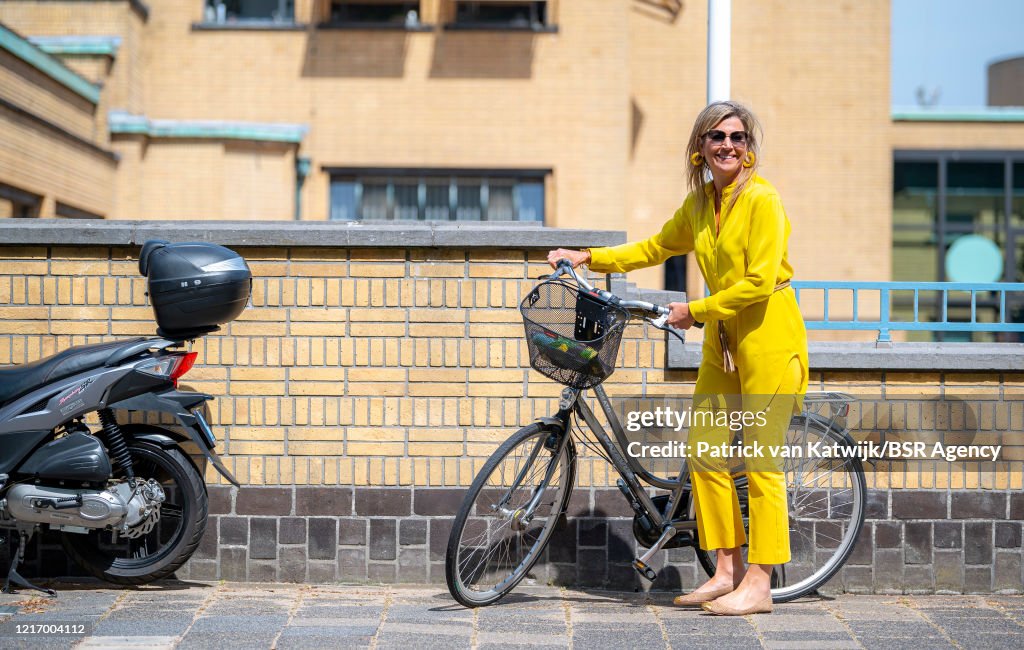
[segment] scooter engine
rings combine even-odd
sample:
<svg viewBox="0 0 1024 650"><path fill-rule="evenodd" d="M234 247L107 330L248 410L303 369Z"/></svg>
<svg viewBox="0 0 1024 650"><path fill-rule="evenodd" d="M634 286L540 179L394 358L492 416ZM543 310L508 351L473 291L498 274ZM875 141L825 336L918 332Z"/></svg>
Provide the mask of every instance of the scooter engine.
<svg viewBox="0 0 1024 650"><path fill-rule="evenodd" d="M152 478L147 481L137 481L135 491L126 481L102 491L65 489L33 485L16 485L11 487L5 500L0 501L0 508L19 521L48 524L55 527L78 527L92 529L115 528L121 536L138 537L150 532L159 519L160 504L165 500L165 493L159 483Z"/></svg>

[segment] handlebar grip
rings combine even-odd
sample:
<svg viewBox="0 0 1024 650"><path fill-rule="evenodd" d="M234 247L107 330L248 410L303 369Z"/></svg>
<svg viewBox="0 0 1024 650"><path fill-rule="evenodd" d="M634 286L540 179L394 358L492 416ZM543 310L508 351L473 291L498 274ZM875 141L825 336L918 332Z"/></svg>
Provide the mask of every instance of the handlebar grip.
<svg viewBox="0 0 1024 650"><path fill-rule="evenodd" d="M655 308L660 316L666 316L670 313L670 309L668 307L660 305L654 305ZM695 321L693 326L701 329L704 327L704 323Z"/></svg>

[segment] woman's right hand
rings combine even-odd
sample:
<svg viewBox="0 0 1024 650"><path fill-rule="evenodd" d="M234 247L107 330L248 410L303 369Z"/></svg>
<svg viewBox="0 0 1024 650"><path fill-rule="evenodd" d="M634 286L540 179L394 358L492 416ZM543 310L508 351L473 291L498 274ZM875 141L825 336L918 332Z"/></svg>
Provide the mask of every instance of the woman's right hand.
<svg viewBox="0 0 1024 650"><path fill-rule="evenodd" d="M575 250L559 248L548 253L547 260L552 268L557 268L558 262L564 259L568 259L571 263L573 268L576 268L582 264L589 264L591 260L591 256L589 250Z"/></svg>

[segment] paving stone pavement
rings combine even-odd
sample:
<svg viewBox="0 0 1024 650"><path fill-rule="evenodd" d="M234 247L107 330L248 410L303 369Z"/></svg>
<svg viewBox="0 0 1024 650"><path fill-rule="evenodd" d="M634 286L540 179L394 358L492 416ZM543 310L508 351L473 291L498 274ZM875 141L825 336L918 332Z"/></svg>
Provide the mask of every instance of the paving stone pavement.
<svg viewBox="0 0 1024 650"><path fill-rule="evenodd" d="M215 583L166 581L135 589L115 589L99 583L55 583L60 595L52 600L26 592L0 595L0 648L163 649L182 648L249 649L356 648L411 650L419 648L587 648L598 647L715 649L758 648L776 650L984 648L988 650L1024 648L1024 596L980 595L955 596L849 595L813 598L776 606L775 614L740 617L717 617L671 606L671 593L642 594L546 587L521 587L496 606L468 611L455 603L443 587L372 586ZM60 634L46 625L84 626L84 633Z"/></svg>

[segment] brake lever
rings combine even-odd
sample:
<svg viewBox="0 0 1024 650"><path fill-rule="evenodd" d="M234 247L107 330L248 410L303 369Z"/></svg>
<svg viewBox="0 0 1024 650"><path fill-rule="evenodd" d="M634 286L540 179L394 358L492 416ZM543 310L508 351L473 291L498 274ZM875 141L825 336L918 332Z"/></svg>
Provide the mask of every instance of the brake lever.
<svg viewBox="0 0 1024 650"><path fill-rule="evenodd" d="M651 324L660 329L665 329L666 327L670 329L676 329L666 325L667 321L668 314L664 314L656 319L648 319ZM704 323L695 321L692 327L702 328L704 327Z"/></svg>
<svg viewBox="0 0 1024 650"><path fill-rule="evenodd" d="M648 318L645 320L658 329L668 332L677 338L680 342L685 343L684 335L678 330L666 324L668 314L664 314L655 319Z"/></svg>

